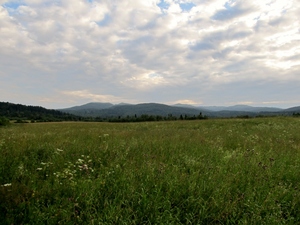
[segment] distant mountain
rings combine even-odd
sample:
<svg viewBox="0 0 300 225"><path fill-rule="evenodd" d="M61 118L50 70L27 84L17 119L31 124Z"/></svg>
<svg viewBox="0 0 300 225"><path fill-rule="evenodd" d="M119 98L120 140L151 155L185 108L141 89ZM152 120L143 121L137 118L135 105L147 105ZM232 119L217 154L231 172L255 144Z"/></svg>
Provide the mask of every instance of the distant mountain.
<svg viewBox="0 0 300 225"><path fill-rule="evenodd" d="M113 106L115 106L111 103L106 103L90 102L92 103L83 104L85 105L70 107L72 108L61 109L61 111L72 111L87 110L94 109L92 110L96 109L99 110L109 108Z"/></svg>
<svg viewBox="0 0 300 225"><path fill-rule="evenodd" d="M185 104L177 103L179 104L171 105L177 107L190 108L194 108L194 109L198 107L192 105L186 104Z"/></svg>
<svg viewBox="0 0 300 225"><path fill-rule="evenodd" d="M81 107L76 110L64 109L60 111L69 112L79 116L98 117L106 118L117 117L132 116L136 115L139 116L144 114L157 116L167 116L171 114L178 117L181 115L193 116L193 115L197 116L202 111L198 109L194 108L186 108L155 103L144 103L140 104L132 105L126 104L118 105L114 105L108 108L100 109L94 109Z"/></svg>
<svg viewBox="0 0 300 225"><path fill-rule="evenodd" d="M285 112L289 112L300 113L300 106L296 106L298 107L294 107L283 110Z"/></svg>
<svg viewBox="0 0 300 225"><path fill-rule="evenodd" d="M96 115L99 110L107 109L115 106L111 103L102 103L92 102L79 106L75 106L70 108L60 109L59 110L63 112L68 113L79 116L87 117L91 117L92 115Z"/></svg>
<svg viewBox="0 0 300 225"><path fill-rule="evenodd" d="M231 117L248 116L252 117L259 116L290 115L293 115L294 112L299 112L299 107L295 107L284 110L285 109L270 107L255 107L246 105L224 106L194 106L186 104L166 105L165 104L151 103L135 104L135 105L123 103L115 105L108 103L90 103L83 105L61 110L61 111L71 113L75 115L86 117L97 117L106 118L121 117L132 116L136 115L139 116L144 114L158 116L167 116L170 114L177 117L186 115L189 116L196 116L200 114L200 111L204 115L210 117Z"/></svg>
<svg viewBox="0 0 300 225"><path fill-rule="evenodd" d="M126 103L122 103L124 102L117 104L114 106L123 105L131 105L133 104Z"/></svg>
<svg viewBox="0 0 300 225"><path fill-rule="evenodd" d="M129 116L135 116L139 117L143 115L169 117L184 117L186 116L192 118L201 114L208 117L242 117L247 116L251 117L260 116L274 116L278 115L289 116L300 113L300 106L284 109L268 107L255 107L244 105L240 105L225 107L219 107L215 106L207 107L196 107L189 105L179 104L171 106L163 104L153 103L145 103L132 105L125 103L116 104L108 103L98 103L94 102L69 108L58 110L48 109L38 106L29 106L4 102L0 102L0 117L5 117L11 119L16 119L42 121L59 121L78 120L93 121L97 116L96 120L99 121L106 118L123 118Z"/></svg>
<svg viewBox="0 0 300 225"><path fill-rule="evenodd" d="M234 106L227 106L229 107L221 106L204 106L201 108L207 109L205 110L218 111L231 111L248 112L278 112L284 109L279 108L269 107L256 107L245 105L236 105Z"/></svg>

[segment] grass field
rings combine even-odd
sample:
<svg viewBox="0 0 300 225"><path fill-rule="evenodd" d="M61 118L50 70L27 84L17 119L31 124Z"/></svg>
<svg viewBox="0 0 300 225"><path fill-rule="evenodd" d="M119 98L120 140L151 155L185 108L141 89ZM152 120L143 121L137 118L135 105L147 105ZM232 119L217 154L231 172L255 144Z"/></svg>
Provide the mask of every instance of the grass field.
<svg viewBox="0 0 300 225"><path fill-rule="evenodd" d="M0 224L300 224L300 118L271 118L241 119L224 119L212 120L135 123L46 123L16 124L0 128Z"/></svg>

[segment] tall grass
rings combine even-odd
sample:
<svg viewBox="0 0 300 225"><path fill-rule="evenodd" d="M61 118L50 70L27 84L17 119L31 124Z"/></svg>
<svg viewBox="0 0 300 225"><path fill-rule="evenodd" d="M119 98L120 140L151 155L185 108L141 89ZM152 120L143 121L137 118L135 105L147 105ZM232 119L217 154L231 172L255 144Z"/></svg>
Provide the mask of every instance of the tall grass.
<svg viewBox="0 0 300 225"><path fill-rule="evenodd" d="M0 220L4 224L300 224L300 169L300 118L258 118L256 119L228 119L197 121L183 121L115 124L109 123L51 123L17 124L0 129Z"/></svg>

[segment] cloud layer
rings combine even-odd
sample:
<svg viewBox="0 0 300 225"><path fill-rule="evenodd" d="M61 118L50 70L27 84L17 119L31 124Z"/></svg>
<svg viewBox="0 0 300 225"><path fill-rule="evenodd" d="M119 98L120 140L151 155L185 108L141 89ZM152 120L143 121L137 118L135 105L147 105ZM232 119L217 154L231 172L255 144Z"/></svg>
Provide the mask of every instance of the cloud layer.
<svg viewBox="0 0 300 225"><path fill-rule="evenodd" d="M55 0L26 0L10 1L0 0L0 101L8 101L25 104L40 105L50 108L57 108L66 106L77 105L91 101L124 102L134 103L143 102L157 102L166 103L185 102L208 105L224 105L244 103L255 105L270 105L286 107L300 104L299 92L300 88L300 5L299 1L261 0L244 1L240 0L217 0L213 1L193 0L91 0L65 1Z"/></svg>

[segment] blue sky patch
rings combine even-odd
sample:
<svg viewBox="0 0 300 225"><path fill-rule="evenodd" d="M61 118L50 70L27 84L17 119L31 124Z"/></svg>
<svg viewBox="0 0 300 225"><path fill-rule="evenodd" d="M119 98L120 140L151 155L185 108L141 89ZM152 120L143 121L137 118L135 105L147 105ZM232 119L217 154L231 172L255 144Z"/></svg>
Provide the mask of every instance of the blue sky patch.
<svg viewBox="0 0 300 225"><path fill-rule="evenodd" d="M164 9L168 9L170 5L170 4L166 2L163 0L161 0L160 3L157 4L157 6L161 8L163 10Z"/></svg>
<svg viewBox="0 0 300 225"><path fill-rule="evenodd" d="M212 43L207 42L203 41L205 42L199 42L191 46L190 49L194 51L198 51L209 50L214 49L214 47Z"/></svg>
<svg viewBox="0 0 300 225"><path fill-rule="evenodd" d="M225 8L229 10L230 9L232 8L230 4L228 3L230 2L226 2L224 5Z"/></svg>
<svg viewBox="0 0 300 225"><path fill-rule="evenodd" d="M192 3L184 3L180 4L180 8L184 11L189 11L195 6L197 6L195 4L191 2Z"/></svg>
<svg viewBox="0 0 300 225"><path fill-rule="evenodd" d="M8 2L2 5L6 8L15 9L16 9L20 6L22 5L26 5L24 4L19 3L21 2Z"/></svg>
<svg viewBox="0 0 300 225"><path fill-rule="evenodd" d="M238 16L242 15L245 11L237 6L233 6L233 7L229 4L227 3L224 5L225 9L217 11L213 16L212 19L217 20L229 20Z"/></svg>
<svg viewBox="0 0 300 225"><path fill-rule="evenodd" d="M99 26L106 26L110 23L111 19L111 18L109 14L105 14L104 18L103 19L103 20L96 22Z"/></svg>

